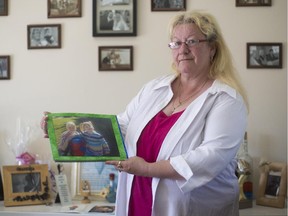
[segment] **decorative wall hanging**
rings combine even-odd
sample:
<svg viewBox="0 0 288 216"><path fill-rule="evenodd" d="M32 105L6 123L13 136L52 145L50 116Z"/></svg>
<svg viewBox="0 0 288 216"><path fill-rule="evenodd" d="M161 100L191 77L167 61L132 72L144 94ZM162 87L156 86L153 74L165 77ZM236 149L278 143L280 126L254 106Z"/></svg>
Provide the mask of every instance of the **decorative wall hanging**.
<svg viewBox="0 0 288 216"><path fill-rule="evenodd" d="M282 44L280 43L247 43L247 68L282 68Z"/></svg>
<svg viewBox="0 0 288 216"><path fill-rule="evenodd" d="M0 0L0 16L7 16L8 14L8 0Z"/></svg>
<svg viewBox="0 0 288 216"><path fill-rule="evenodd" d="M186 9L186 0L177 0L173 1L167 0L151 0L151 11L185 11Z"/></svg>
<svg viewBox="0 0 288 216"><path fill-rule="evenodd" d="M81 17L81 0L71 0L67 1L59 0L47 0L48 4L48 18L66 18L77 17Z"/></svg>
<svg viewBox="0 0 288 216"><path fill-rule="evenodd" d="M236 5L237 7L244 6L270 6L272 5L272 1L271 3L272 0L236 0Z"/></svg>
<svg viewBox="0 0 288 216"><path fill-rule="evenodd" d="M129 71L133 70L133 47L131 46L99 46L99 55L98 53L99 59L99 71Z"/></svg>
<svg viewBox="0 0 288 216"><path fill-rule="evenodd" d="M46 49L61 48L61 25L59 24L47 24L45 25L28 25L27 28L27 35L28 49Z"/></svg>
<svg viewBox="0 0 288 216"><path fill-rule="evenodd" d="M4 205L7 206L35 205L40 204L46 204L50 203L50 196L49 191L50 193L48 178L48 164L31 164L29 165L17 165L3 166L3 185L5 185L4 190Z"/></svg>
<svg viewBox="0 0 288 216"><path fill-rule="evenodd" d="M6 56L0 56L0 80L5 80L10 79L10 56L4 55Z"/></svg>
<svg viewBox="0 0 288 216"><path fill-rule="evenodd" d="M136 8L137 10L136 0L105 0L101 1L97 0L93 0L93 36L97 37L102 36L136 36L137 20L137 13Z"/></svg>

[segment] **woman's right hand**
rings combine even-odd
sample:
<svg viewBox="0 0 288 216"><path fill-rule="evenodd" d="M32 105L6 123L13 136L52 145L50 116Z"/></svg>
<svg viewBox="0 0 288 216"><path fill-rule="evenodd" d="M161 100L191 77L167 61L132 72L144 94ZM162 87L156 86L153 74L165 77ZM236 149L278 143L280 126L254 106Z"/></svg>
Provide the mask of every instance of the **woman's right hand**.
<svg viewBox="0 0 288 216"><path fill-rule="evenodd" d="M41 120L40 124L42 131L43 129L44 134L44 138L49 138L48 131L47 123L48 117L49 112L46 111L43 113L44 115Z"/></svg>

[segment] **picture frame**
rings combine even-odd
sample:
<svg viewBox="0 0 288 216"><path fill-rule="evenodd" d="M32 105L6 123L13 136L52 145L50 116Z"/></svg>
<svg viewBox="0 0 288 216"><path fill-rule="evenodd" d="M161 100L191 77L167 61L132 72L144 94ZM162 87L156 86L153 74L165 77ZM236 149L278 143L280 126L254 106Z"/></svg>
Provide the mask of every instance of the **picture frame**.
<svg viewBox="0 0 288 216"><path fill-rule="evenodd" d="M0 0L0 16L8 16L8 0Z"/></svg>
<svg viewBox="0 0 288 216"><path fill-rule="evenodd" d="M71 170L71 192L72 200L80 200L84 198L81 195L81 181L85 180L89 182L90 186L91 200L102 201L107 201L106 197L108 193L108 189L110 182L110 175L113 174L114 176L114 183L118 182L118 176L119 172L114 166L106 164L103 162L76 162L72 163ZM90 174L93 173L93 175Z"/></svg>
<svg viewBox="0 0 288 216"><path fill-rule="evenodd" d="M124 160L127 158L127 154L121 132L116 115L100 114L72 113L48 113L48 131L53 158L56 162L89 162L96 161L119 160Z"/></svg>
<svg viewBox="0 0 288 216"><path fill-rule="evenodd" d="M3 173L3 185L5 185L4 190L4 206L13 206L34 205L45 204L50 203L50 193L48 177L48 164L31 164L29 165L8 165L2 167Z"/></svg>
<svg viewBox="0 0 288 216"><path fill-rule="evenodd" d="M151 0L151 11L185 11L186 9L186 0L176 0L172 1L166 0Z"/></svg>
<svg viewBox="0 0 288 216"><path fill-rule="evenodd" d="M93 31L93 37L102 37L131 36L137 36L137 0L104 0L100 1L96 0L93 0Z"/></svg>
<svg viewBox="0 0 288 216"><path fill-rule="evenodd" d="M282 68L282 43L247 43L247 68Z"/></svg>
<svg viewBox="0 0 288 216"><path fill-rule="evenodd" d="M0 172L0 201L3 201L4 199L3 183L2 178L1 169Z"/></svg>
<svg viewBox="0 0 288 216"><path fill-rule="evenodd" d="M8 55L0 55L0 80L6 80L10 79L10 56Z"/></svg>
<svg viewBox="0 0 288 216"><path fill-rule="evenodd" d="M99 46L98 48L99 68L98 66L99 71L132 71L133 69L133 47L131 46Z"/></svg>
<svg viewBox="0 0 288 216"><path fill-rule="evenodd" d="M243 7L252 6L272 6L272 0L235 0L236 6L237 7L241 7L245 6Z"/></svg>
<svg viewBox="0 0 288 216"><path fill-rule="evenodd" d="M45 25L38 24L35 24L31 25L27 25L27 37L28 49L50 49L61 48L61 24L43 24Z"/></svg>
<svg viewBox="0 0 288 216"><path fill-rule="evenodd" d="M64 18L81 17L82 15L82 0L72 0L68 1L56 0L47 0L47 13L48 18Z"/></svg>
<svg viewBox="0 0 288 216"><path fill-rule="evenodd" d="M287 164L285 163L273 162L265 164L261 168L259 182L258 195L257 193L256 204L259 205L266 206L278 208L283 208L285 207L285 203L287 190Z"/></svg>

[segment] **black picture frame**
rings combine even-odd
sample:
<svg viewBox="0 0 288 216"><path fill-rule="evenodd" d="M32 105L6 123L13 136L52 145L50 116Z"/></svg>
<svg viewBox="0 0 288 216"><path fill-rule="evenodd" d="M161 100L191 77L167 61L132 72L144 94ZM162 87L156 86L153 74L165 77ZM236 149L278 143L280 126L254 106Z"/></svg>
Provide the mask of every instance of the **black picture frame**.
<svg viewBox="0 0 288 216"><path fill-rule="evenodd" d="M0 0L0 16L8 16L8 0Z"/></svg>
<svg viewBox="0 0 288 216"><path fill-rule="evenodd" d="M247 68L282 68L282 43L247 43Z"/></svg>
<svg viewBox="0 0 288 216"><path fill-rule="evenodd" d="M0 171L0 201L3 201L4 199L3 185L2 177L1 170Z"/></svg>
<svg viewBox="0 0 288 216"><path fill-rule="evenodd" d="M1 55L0 58L0 80L6 80L10 79L10 56L6 55Z"/></svg>
<svg viewBox="0 0 288 216"><path fill-rule="evenodd" d="M99 64L99 68L98 66L99 71L132 71L133 69L133 46L99 46L98 50Z"/></svg>
<svg viewBox="0 0 288 216"><path fill-rule="evenodd" d="M272 0L235 0L236 6L237 7L258 6L272 6Z"/></svg>
<svg viewBox="0 0 288 216"><path fill-rule="evenodd" d="M151 11L185 11L186 9L186 0L177 0L173 1L165 0L151 0Z"/></svg>
<svg viewBox="0 0 288 216"><path fill-rule="evenodd" d="M61 48L61 24L46 24L42 25L36 24L32 24L34 25L28 25L27 28L27 39L28 49L50 49Z"/></svg>
<svg viewBox="0 0 288 216"><path fill-rule="evenodd" d="M64 18L81 17L82 15L82 0L75 0L65 1L65 2L61 0L47 0L47 13L48 18Z"/></svg>
<svg viewBox="0 0 288 216"><path fill-rule="evenodd" d="M93 22L92 20L93 26L93 37L107 37L128 36L137 36L137 5L136 0L103 0L101 1L97 0L93 0L93 8L92 6L93 14Z"/></svg>

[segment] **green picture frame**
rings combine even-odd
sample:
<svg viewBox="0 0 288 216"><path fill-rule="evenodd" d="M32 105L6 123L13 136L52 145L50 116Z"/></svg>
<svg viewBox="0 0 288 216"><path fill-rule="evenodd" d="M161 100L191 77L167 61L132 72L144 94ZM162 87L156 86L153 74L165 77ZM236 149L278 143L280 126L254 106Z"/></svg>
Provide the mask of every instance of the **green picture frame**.
<svg viewBox="0 0 288 216"><path fill-rule="evenodd" d="M48 113L48 133L50 141L53 158L56 162L89 162L96 161L119 160L124 160L127 158L127 154L121 132L116 115L100 114L74 113Z"/></svg>

